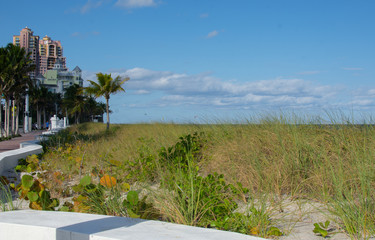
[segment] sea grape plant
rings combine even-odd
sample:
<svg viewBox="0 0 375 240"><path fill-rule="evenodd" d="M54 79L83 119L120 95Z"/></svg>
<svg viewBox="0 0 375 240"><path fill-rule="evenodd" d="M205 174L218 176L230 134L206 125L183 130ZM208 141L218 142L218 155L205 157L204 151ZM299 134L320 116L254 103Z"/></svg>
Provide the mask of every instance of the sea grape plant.
<svg viewBox="0 0 375 240"><path fill-rule="evenodd" d="M84 212L118 216L126 216L136 218L156 219L157 217L152 210L152 204L146 202L146 195L140 200L138 191L130 191L130 185L126 183L118 184L115 177L105 174L100 178L99 184L93 184L90 176L85 176L81 179L79 184L73 187L73 190L80 195L73 198L74 202L74 211L79 212ZM124 198L125 194L127 198Z"/></svg>
<svg viewBox="0 0 375 240"><path fill-rule="evenodd" d="M31 209L40 210L55 210L55 208L59 206L59 200L55 198L51 198L50 192L46 189L44 185L30 175L22 175L21 182L16 188L18 191L21 199L30 200L29 206Z"/></svg>

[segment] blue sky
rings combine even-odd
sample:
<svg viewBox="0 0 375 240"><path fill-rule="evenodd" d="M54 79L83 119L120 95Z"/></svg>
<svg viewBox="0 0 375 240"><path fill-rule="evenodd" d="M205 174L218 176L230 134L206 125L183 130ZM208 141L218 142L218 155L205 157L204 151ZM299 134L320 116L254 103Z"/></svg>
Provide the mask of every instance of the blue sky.
<svg viewBox="0 0 375 240"><path fill-rule="evenodd" d="M325 111L355 112L356 116L373 113L375 109L375 1L369 0L354 1L342 0L325 1L321 0L112 0L68 0L64 1L38 0L2 1L0 9L0 46L5 46L25 25L33 30L35 35L43 36L47 35L62 42L68 66L71 70L77 65L83 70L85 79L95 80L95 73L102 72L131 78L125 85L127 92L115 95L110 100L112 122L123 123L158 121L192 122L204 119L231 119L265 111L272 112L284 111L311 114L320 114Z"/></svg>

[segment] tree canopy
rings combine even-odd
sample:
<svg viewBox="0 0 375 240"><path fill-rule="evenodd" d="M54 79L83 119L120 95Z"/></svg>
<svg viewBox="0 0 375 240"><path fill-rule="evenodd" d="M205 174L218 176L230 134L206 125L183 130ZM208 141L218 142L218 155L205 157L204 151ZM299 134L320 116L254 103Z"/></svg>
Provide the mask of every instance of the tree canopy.
<svg viewBox="0 0 375 240"><path fill-rule="evenodd" d="M118 75L114 80L111 75L111 74L96 73L97 78L97 82L91 80L87 80L90 82L90 86L85 89L88 94L92 94L96 97L103 97L106 99L106 103L107 125L107 129L109 129L110 120L109 119L109 100L111 95L121 91L125 92L125 90L122 86L125 82L129 80L129 78L128 77L122 78Z"/></svg>

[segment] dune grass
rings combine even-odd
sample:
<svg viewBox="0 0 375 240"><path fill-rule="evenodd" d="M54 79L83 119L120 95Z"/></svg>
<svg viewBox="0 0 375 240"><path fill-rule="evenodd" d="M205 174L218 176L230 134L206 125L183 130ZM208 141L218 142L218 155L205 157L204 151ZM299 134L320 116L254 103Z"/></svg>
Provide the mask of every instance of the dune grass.
<svg viewBox="0 0 375 240"><path fill-rule="evenodd" d="M11 190L8 184L5 183L0 181L0 211L11 211L16 209L18 207L13 204L13 199Z"/></svg>
<svg viewBox="0 0 375 240"><path fill-rule="evenodd" d="M373 214L375 210L375 130L373 125L360 125L352 124L346 119L335 120L336 115L330 115L329 125L318 117L313 118L293 116L272 116L268 115L249 120L245 120L235 124L220 122L212 124L156 124L112 125L110 131L106 131L104 124L89 123L73 126L69 130L50 142L47 153L43 157L43 168L62 172L59 178L52 174L46 177L52 183L55 194L63 194L65 186L63 182L76 180L85 175L93 175L97 172L103 171L116 177L121 182L132 184L139 182L157 183L164 179L160 166L166 163L160 154L160 149L172 146L178 141L179 137L197 132L204 134L204 143L201 150L201 158L198 164L199 176L206 176L215 172L224 174L225 181L233 185L238 182L250 190L249 195L254 199L265 195L282 198L286 196L297 198L312 199L326 205L330 212L333 220L352 238L368 238L374 235L375 227ZM197 210L188 208L190 214ZM194 186L199 190L199 184ZM195 221L193 216L189 221ZM168 194L168 198L174 197Z"/></svg>

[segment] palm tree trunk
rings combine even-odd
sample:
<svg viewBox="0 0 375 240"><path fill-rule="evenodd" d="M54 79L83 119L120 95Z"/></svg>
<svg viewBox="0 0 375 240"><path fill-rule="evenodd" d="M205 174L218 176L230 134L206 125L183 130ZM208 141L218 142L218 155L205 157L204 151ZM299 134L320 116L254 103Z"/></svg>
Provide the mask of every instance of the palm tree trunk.
<svg viewBox="0 0 375 240"><path fill-rule="evenodd" d="M12 128L12 135L16 134L15 133L15 100L12 100L12 126L11 124Z"/></svg>
<svg viewBox="0 0 375 240"><path fill-rule="evenodd" d="M39 109L39 105L37 105L37 123L38 129L41 129L41 109Z"/></svg>
<svg viewBox="0 0 375 240"><path fill-rule="evenodd" d="M16 123L15 130L15 134L18 135L19 133L19 112L20 106L19 108L19 104L17 101L16 116L16 120L15 125Z"/></svg>
<svg viewBox="0 0 375 240"><path fill-rule="evenodd" d="M43 109L43 127L46 128L46 110L44 106Z"/></svg>
<svg viewBox="0 0 375 240"><path fill-rule="evenodd" d="M69 124L69 117L68 113L67 108L65 108L66 116L66 123L67 127Z"/></svg>
<svg viewBox="0 0 375 240"><path fill-rule="evenodd" d="M106 98L106 107L107 121L107 130L109 130L109 124L110 126L109 117L109 98Z"/></svg>
<svg viewBox="0 0 375 240"><path fill-rule="evenodd" d="M10 136L9 135L9 125L10 127L9 122L10 118L9 99L6 99L5 110L6 112L5 116L6 114L6 120L5 118L6 122L5 125L6 137Z"/></svg>
<svg viewBox="0 0 375 240"><path fill-rule="evenodd" d="M2 105L0 101L0 137L3 137L3 128L2 125L3 127L2 122ZM1 98L0 100L1 102Z"/></svg>
<svg viewBox="0 0 375 240"><path fill-rule="evenodd" d="M4 110L4 136L7 137L7 100L5 101Z"/></svg>

